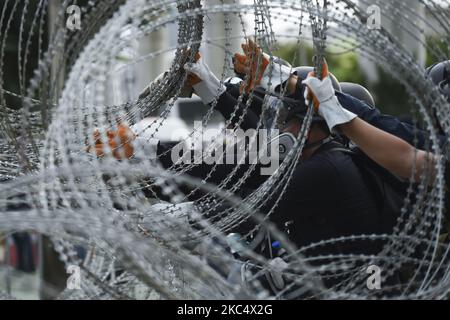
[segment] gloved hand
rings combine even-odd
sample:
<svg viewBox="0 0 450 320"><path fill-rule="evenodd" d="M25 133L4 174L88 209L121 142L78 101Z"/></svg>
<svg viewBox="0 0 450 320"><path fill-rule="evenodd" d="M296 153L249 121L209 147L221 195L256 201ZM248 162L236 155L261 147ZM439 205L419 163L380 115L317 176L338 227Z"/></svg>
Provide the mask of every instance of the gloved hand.
<svg viewBox="0 0 450 320"><path fill-rule="evenodd" d="M308 106L312 98L314 106L316 112L325 119L330 130L330 131L334 130L336 126L350 122L358 116L343 108L340 104L335 94L331 79L329 76L327 63L324 60L322 74L322 81L315 77L315 73L311 72L306 79L302 83L308 87L305 91L305 99Z"/></svg>
<svg viewBox="0 0 450 320"><path fill-rule="evenodd" d="M196 57L197 62L193 63L187 63L184 67L186 71L190 73L188 76L188 81L193 87L195 92L202 100L204 104L209 104L215 100L223 94L226 90L225 86L213 73L208 66L201 57L199 53Z"/></svg>
<svg viewBox="0 0 450 320"><path fill-rule="evenodd" d="M154 138L147 138L144 136L137 136L132 129L125 124L121 123L116 131L108 130L106 134L108 140L108 144L103 143L99 130L97 129L93 132L94 142L94 146L88 146L85 150L89 153L95 154L96 156L101 158L112 154L117 160L132 159L130 158L143 157L149 160L157 158L157 153L159 142L159 140Z"/></svg>
<svg viewBox="0 0 450 320"><path fill-rule="evenodd" d="M244 74L248 76L247 86L240 88L247 93L253 90L255 86L262 86L263 88L272 92L281 84L288 80L291 75L292 69L277 62L278 58L274 57L271 58L268 54L264 53L261 48L259 48L255 42L249 39L247 44L242 44L241 46L245 54L243 55L236 53L234 57L234 68L236 73L240 74ZM269 89L269 79L271 83L271 85Z"/></svg>
<svg viewBox="0 0 450 320"><path fill-rule="evenodd" d="M116 131L108 130L106 134L108 141L107 146L108 144L109 148L105 146L107 145L101 140L101 135L98 129L95 130L93 135L95 143L94 147L90 146L87 147L87 152L96 154L99 157L104 157L110 155L107 151L111 150L113 156L118 160L129 159L133 156L134 152L133 142L136 137L133 131L126 125L121 123L118 127Z"/></svg>

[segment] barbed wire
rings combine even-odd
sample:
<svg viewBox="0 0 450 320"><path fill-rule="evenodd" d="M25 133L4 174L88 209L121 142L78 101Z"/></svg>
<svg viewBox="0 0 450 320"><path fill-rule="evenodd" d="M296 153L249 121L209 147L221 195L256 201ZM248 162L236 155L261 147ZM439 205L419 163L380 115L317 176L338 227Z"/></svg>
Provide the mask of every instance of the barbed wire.
<svg viewBox="0 0 450 320"><path fill-rule="evenodd" d="M274 174L243 200L235 194L249 179L257 165L244 166L248 148L231 172L218 184L210 183L218 165L212 165L205 179L199 180L185 174L198 165L177 163L165 170L157 159L146 159L143 151L137 149L134 161L118 161L108 157L100 159L84 152L87 143L93 145L93 128L101 128L103 140L107 129L116 129L118 120L133 125L150 116L157 115L157 120L151 121L138 133L150 142L166 124L187 82L184 65L193 61L201 46L217 42L220 38L211 38L205 18L223 20L224 38L221 84L230 75L233 50L231 39L247 39L252 35L266 52L273 55L281 39L293 39L299 48L309 42L313 44L316 70L320 75L323 59L328 53L353 51L379 66L404 86L412 102L410 112L419 114L429 137L428 145L431 152L442 155L447 151L439 147L435 115L448 137L450 132L450 105L425 76L425 71L397 37L382 26L377 30L367 28L367 6L377 4L384 20L398 22L398 27L427 49L436 61L448 59L442 45L449 47L449 10L437 1L414 0L423 11L436 18L433 24L411 8L411 1L335 1L289 0L219 1L206 4L198 0L114 0L90 1L82 7L83 29L75 33L64 26L70 1L63 1L56 16L48 42L44 40L50 20L47 0L40 0L34 8L29 0L16 1L4 0L0 18L0 140L0 232L31 230L48 235L65 266L81 266L82 281L80 290L64 290L59 299L156 299L267 298L272 295L279 299L312 298L334 299L383 298L408 299L449 297L449 237L445 237L443 216L445 191L444 163L435 163L436 180L431 185L425 174L415 189L411 181L399 219L392 234L362 235L327 239L298 248L269 221L285 193L304 149L313 114L311 104L294 147ZM176 45L135 56L120 65L122 70L132 70L142 62L150 62L169 51L174 54L166 75L151 86L146 95L122 104L110 105L108 80L121 75L114 65L125 48L165 28L178 29ZM237 262L226 250L230 231L249 222L253 225L245 233L255 242L262 237L280 241L288 252L286 277L291 283L275 294L263 286L261 277L271 270L269 258L251 246L244 250L248 266L254 266L254 274L244 273L245 282L234 282L221 276L232 272ZM309 256L308 252L322 247L366 241L383 241L383 250L377 255L350 254ZM362 266L375 264L383 270L385 279L407 273L408 277L401 284L383 287L382 291L372 291L366 286L367 272ZM243 93L239 96L230 119L224 121L224 129L217 134L217 140L227 127L237 131L248 113L254 96L252 92L245 103ZM11 89L7 61L11 32L18 20L19 34L16 42L18 90ZM204 128L208 128L219 98L218 94L201 120ZM442 40L440 45L423 41L426 26ZM297 29L296 33L277 31L275 27L282 22ZM194 127L181 142L186 143L199 132ZM82 260L75 251L76 246L84 248L87 254ZM203 195L192 203L187 201L198 191ZM253 31L246 30L249 16L253 18ZM134 83L128 83L118 90L126 92ZM262 106L263 116L269 106L265 100ZM0 292L0 298L11 299L11 295ZM256 129L264 128L261 116ZM191 188L187 194L181 191L186 185Z"/></svg>

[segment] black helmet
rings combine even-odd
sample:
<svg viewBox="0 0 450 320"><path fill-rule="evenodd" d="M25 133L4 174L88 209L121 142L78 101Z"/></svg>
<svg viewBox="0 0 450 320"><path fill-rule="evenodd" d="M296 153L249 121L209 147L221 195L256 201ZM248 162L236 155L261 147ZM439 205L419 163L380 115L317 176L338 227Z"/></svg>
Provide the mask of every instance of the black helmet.
<svg viewBox="0 0 450 320"><path fill-rule="evenodd" d="M438 86L440 91L447 99L450 103L450 60L448 60L443 62L437 63L433 65L426 69L426 76L430 78L436 86Z"/></svg>
<svg viewBox="0 0 450 320"><path fill-rule="evenodd" d="M341 92L350 95L355 98L364 102L370 106L374 108L375 108L375 103L373 98L371 94L366 88L361 85L355 83L345 82L341 82L340 84L341 88Z"/></svg>

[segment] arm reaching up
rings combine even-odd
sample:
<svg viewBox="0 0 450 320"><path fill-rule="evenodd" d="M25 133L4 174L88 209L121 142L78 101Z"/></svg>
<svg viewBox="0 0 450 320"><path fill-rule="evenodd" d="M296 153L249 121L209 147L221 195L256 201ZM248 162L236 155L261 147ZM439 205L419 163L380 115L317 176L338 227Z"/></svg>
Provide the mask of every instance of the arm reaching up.
<svg viewBox="0 0 450 320"><path fill-rule="evenodd" d="M414 178L416 182L420 181L421 176L427 168L433 180L435 176L434 165L438 160L437 156L415 148L403 140L391 134L381 130L364 121L342 107L334 94L334 90L327 76L321 81L312 74L310 74L307 79L302 82L308 86L306 94L313 97L316 110L326 121L331 131L338 128L349 138L368 156L380 165L398 176L405 178L409 178L415 167Z"/></svg>

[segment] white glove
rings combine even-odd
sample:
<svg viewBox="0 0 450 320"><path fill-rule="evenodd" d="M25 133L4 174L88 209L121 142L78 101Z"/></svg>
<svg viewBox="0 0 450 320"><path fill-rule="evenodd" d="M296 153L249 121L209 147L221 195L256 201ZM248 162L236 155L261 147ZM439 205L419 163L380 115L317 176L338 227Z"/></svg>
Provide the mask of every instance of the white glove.
<svg viewBox="0 0 450 320"><path fill-rule="evenodd" d="M309 75L308 78L301 83L307 85L307 89L305 91L305 99L308 106L309 104L308 98L310 89L320 104L318 108L318 114L324 118L331 132L338 125L349 123L358 116L343 108L340 104L336 96L330 77L326 77L323 81L317 78Z"/></svg>
<svg viewBox="0 0 450 320"><path fill-rule="evenodd" d="M204 104L208 104L212 102L222 95L226 91L226 87L213 73L209 68L202 57L195 63L189 63L185 64L184 69L188 72L192 73L198 76L202 81L197 84L193 85L194 90L197 95L201 98Z"/></svg>
<svg viewBox="0 0 450 320"><path fill-rule="evenodd" d="M279 62L277 57L273 57L272 61L266 68L263 74L260 85L265 89L273 93L277 87L289 79L293 72L293 69L284 65ZM271 57L264 53L264 58L270 61ZM269 79L271 84L269 89Z"/></svg>

